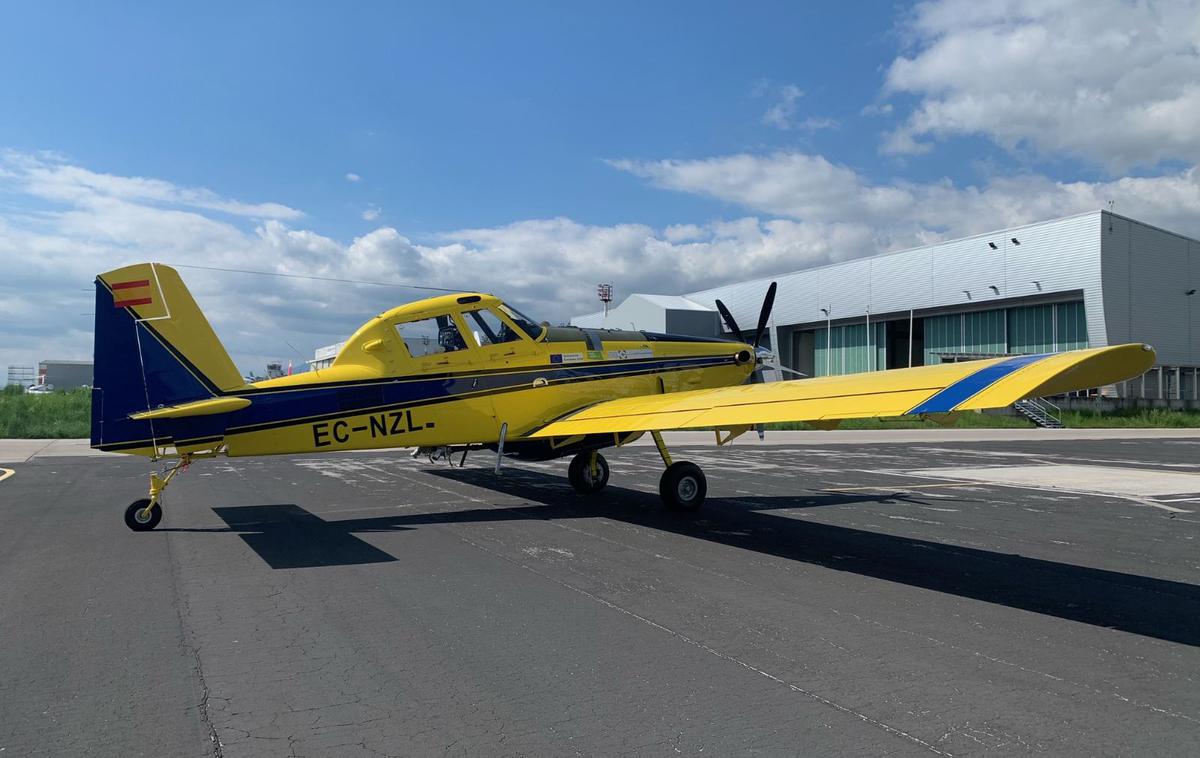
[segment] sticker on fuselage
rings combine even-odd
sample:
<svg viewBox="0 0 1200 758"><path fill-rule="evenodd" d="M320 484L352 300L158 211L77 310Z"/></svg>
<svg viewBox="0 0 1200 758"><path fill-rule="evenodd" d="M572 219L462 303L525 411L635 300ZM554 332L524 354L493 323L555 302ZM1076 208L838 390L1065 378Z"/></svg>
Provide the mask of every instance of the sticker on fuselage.
<svg viewBox="0 0 1200 758"><path fill-rule="evenodd" d="M431 421L423 424L414 423L412 410L403 410L374 414L368 417L368 424L353 425L345 419L311 424L314 446L319 448L336 444L343 445L349 443L357 438L369 435L371 439L397 437L422 430L435 428L435 423Z"/></svg>
<svg viewBox="0 0 1200 758"><path fill-rule="evenodd" d="M611 360L625 360L649 358L655 357L652 349L631 349L629 350L622 350L608 351L608 358Z"/></svg>
<svg viewBox="0 0 1200 758"><path fill-rule="evenodd" d="M551 354L550 360L551 364L581 362L585 359L582 353L564 353L562 354Z"/></svg>

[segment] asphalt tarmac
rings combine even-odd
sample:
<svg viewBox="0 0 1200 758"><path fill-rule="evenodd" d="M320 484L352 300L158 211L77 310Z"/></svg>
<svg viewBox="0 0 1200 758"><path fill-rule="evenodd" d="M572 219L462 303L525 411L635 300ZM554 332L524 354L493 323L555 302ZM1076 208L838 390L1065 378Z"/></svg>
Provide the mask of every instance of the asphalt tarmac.
<svg viewBox="0 0 1200 758"><path fill-rule="evenodd" d="M198 462L169 489L164 523L153 533L132 533L121 522L124 505L143 494L147 462L113 457L43 457L2 465L15 473L0 482L0 758L11 756L840 755L1200 755L1200 438L954 442L678 448L674 457L702 464L709 478L709 501L695 517L664 512L656 495L661 463L651 447L610 452L611 486L595 499L576 497L565 482L566 461L507 465L498 479L487 454L472 454L463 470L416 460L397 452Z"/></svg>

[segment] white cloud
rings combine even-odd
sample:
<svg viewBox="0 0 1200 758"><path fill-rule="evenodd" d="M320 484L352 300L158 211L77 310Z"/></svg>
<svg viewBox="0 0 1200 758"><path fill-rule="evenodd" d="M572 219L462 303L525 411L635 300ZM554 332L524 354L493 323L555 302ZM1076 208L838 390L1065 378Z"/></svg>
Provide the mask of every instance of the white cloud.
<svg viewBox="0 0 1200 758"><path fill-rule="evenodd" d="M851 168L814 155L784 152L771 155L732 155L692 161L612 162L665 188L715 197L750 209L745 217L656 228L641 224L589 225L565 218L525 220L501 226L450 231L420 243L385 225L346 243L275 217L253 221L195 204L166 181L138 179L160 189L153 193L111 190L126 185L124 177L54 184L71 190L51 192L29 175L96 176L60 160L23 155L0 164L0 259L6 275L0 281L0 364L91 355L91 282L96 273L143 259L182 264L181 272L240 366L260 369L267 359L297 359L288 342L308 355L313 347L343 338L372 314L427 293L406 288L233 274L187 268L200 266L494 292L543 318L558 321L592 308L596 282L613 280L623 292L676 293L1068 213L1099 208L1116 198L1119 211L1182 232L1200 236L1200 168L1149 178L1129 177L1107 182L1058 182L1036 175L997 177L981 185L960 187L949 181L873 183Z"/></svg>
<svg viewBox="0 0 1200 758"><path fill-rule="evenodd" d="M981 135L1012 151L1032 150L1044 155L1074 155L1116 171L1173 160L1200 163L1200 44L1200 4L1192 0L935 0L918 4L903 28L913 42L913 53L895 59L886 73L886 92L916 95L920 100L903 124L886 139L883 150L896 153L917 153L929 150L929 141L958 135Z"/></svg>
<svg viewBox="0 0 1200 758"><path fill-rule="evenodd" d="M347 182L355 183L361 181L361 176L356 173L349 172L344 175Z"/></svg>
<svg viewBox="0 0 1200 758"><path fill-rule="evenodd" d="M764 124L783 130L787 130L793 127L792 121L797 108L797 102L805 93L793 84L787 84L779 88L775 102L765 112L762 119Z"/></svg>
<svg viewBox="0 0 1200 758"><path fill-rule="evenodd" d="M835 129L840 127L840 122L836 119L825 117L808 117L796 124L797 129L812 132L827 129Z"/></svg>
<svg viewBox="0 0 1200 758"><path fill-rule="evenodd" d="M761 117L763 123L783 131L796 130L811 132L840 127L840 122L834 118L811 116L797 120L798 102L806 93L794 84L774 85L768 79L757 82L751 92L752 97L760 98L770 96L773 101Z"/></svg>
<svg viewBox="0 0 1200 758"><path fill-rule="evenodd" d="M363 220L370 221L377 220L381 214L381 210L379 207L372 205L362 211L361 216Z"/></svg>
<svg viewBox="0 0 1200 758"><path fill-rule="evenodd" d="M52 197L29 178L51 169L67 176L90 175L85 169L24 154L5 164L0 180L0 258L6 274L0 281L0 364L28 363L47 358L82 358L91 355L91 281L96 273L137 261L156 260L176 265L240 367L260 370L268 359L300 360L287 343L310 355L313 347L340 339L380 310L429 294L415 289L227 273L188 267L199 266L495 292L542 318L558 321L592 307L595 284L602 279L618 280L623 291L677 292L710 286L732 278L758 275L871 251L871 230L863 225L749 218L655 229L641 224L588 225L564 218L528 220L497 227L450 231L422 245L390 227L381 227L346 243L273 217L242 228L214 211L164 199L180 197L167 181L152 200L128 192L119 197L92 182L81 182ZM123 177L107 177L109 185L121 185Z"/></svg>
<svg viewBox="0 0 1200 758"><path fill-rule="evenodd" d="M140 177L123 177L91 171L68 163L54 154L31 155L5 150L0 152L0 178L12 183L14 188L29 195L47 200L80 203L131 202L172 205L254 218L296 219L304 215L299 211L278 203L249 204L224 198L206 189L181 187L165 181Z"/></svg>
<svg viewBox="0 0 1200 758"><path fill-rule="evenodd" d="M1108 200L1117 200L1121 212L1184 233L1200 236L1200 170L1196 167L1156 177L1128 177L1106 182L1060 182L1035 174L993 177L984 184L959 187L947 179L929 183L898 181L888 184L873 183L849 167L836 165L821 156L792 152L764 155L741 154L694 160L610 161L613 166L647 179L662 188L712 197L737 204L752 211L829 225L859 225L872 230L879 249L919 244L939 238L971 234L995 228L1105 207Z"/></svg>
<svg viewBox="0 0 1200 758"><path fill-rule="evenodd" d="M701 239L705 236L706 232L704 228L695 224L677 224L666 227L663 231L663 237L671 242L676 242L695 241Z"/></svg>

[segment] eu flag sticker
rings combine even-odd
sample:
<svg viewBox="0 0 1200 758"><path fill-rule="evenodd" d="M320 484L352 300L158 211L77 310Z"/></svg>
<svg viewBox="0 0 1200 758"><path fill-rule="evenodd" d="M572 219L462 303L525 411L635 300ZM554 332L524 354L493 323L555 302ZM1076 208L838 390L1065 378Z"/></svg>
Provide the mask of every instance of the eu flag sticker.
<svg viewBox="0 0 1200 758"><path fill-rule="evenodd" d="M550 354L550 364L559 364L563 363L563 356L560 354Z"/></svg>

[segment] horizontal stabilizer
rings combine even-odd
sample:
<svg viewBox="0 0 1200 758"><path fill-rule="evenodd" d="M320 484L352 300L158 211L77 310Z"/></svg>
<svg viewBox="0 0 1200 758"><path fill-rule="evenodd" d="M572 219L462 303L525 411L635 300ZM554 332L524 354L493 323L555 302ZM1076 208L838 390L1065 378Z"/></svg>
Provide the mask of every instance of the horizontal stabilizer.
<svg viewBox="0 0 1200 758"><path fill-rule="evenodd" d="M237 397L223 397L203 400L131 414L130 418L136 420L190 417L232 412L248 406L252 403L249 399Z"/></svg>

